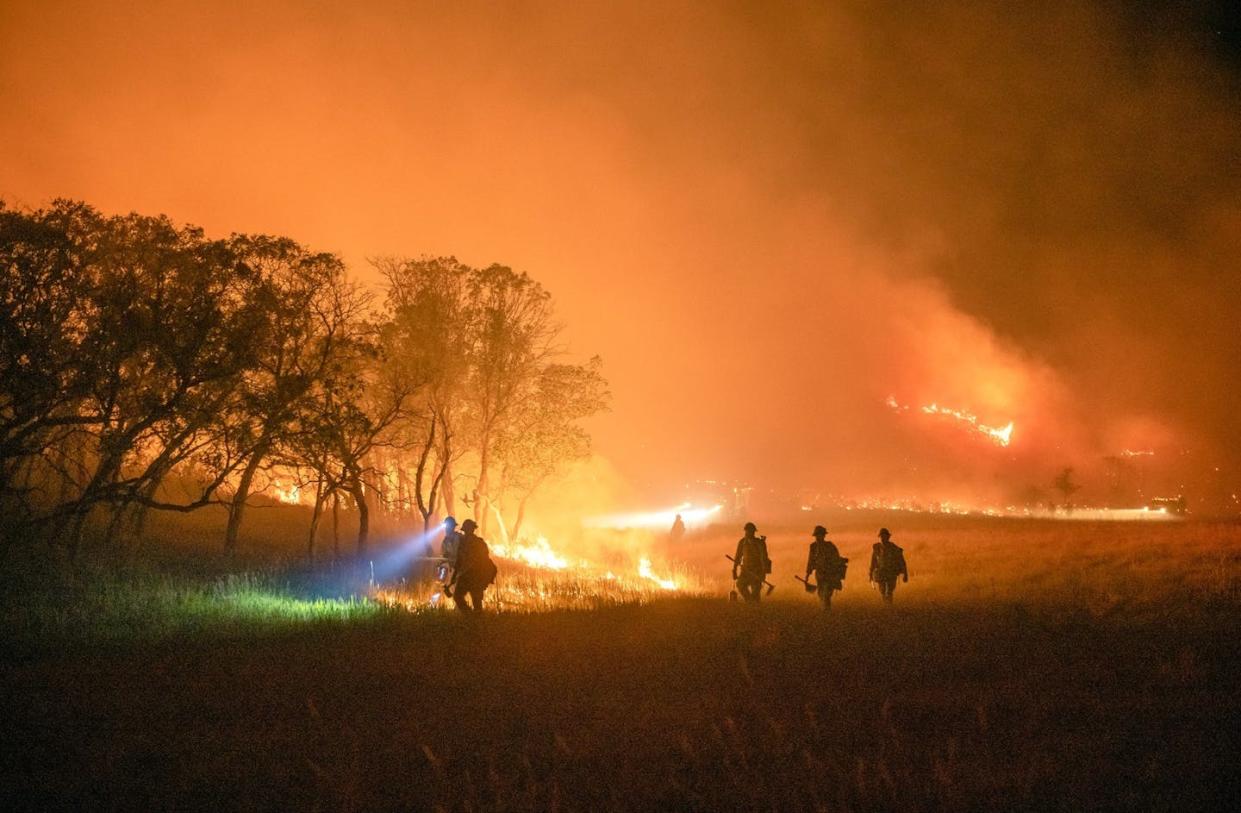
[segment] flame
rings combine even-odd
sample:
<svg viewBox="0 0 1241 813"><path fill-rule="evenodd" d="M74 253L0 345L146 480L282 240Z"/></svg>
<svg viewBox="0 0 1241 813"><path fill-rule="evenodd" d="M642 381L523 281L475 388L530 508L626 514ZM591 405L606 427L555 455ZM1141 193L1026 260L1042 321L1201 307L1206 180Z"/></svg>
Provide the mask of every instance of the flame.
<svg viewBox="0 0 1241 813"><path fill-rule="evenodd" d="M529 528L533 543L524 536L514 541L502 533L499 540L489 545L490 551L499 566L499 579L487 595L488 607L501 611L525 612L554 609L611 606L618 603L643 602L667 595L666 590L695 595L704 593L706 586L689 572L666 578L655 572L650 558L633 551L626 555L620 551L605 554L607 559L592 561L555 548L546 536ZM415 612L453 607L439 583L426 580L417 580L400 587L389 584L371 584L370 595L379 603L392 608ZM620 563L628 559L629 567Z"/></svg>
<svg viewBox="0 0 1241 813"><path fill-rule="evenodd" d="M554 551L546 537L539 535L534 544L504 542L491 545L491 552L502 558L519 561L536 568L554 570L564 570L570 566L569 560Z"/></svg>
<svg viewBox="0 0 1241 813"><path fill-rule="evenodd" d="M584 579L602 579L612 582L622 583L632 580L616 574L613 570L601 568L584 559L575 560L554 550L546 536L538 535L534 544L502 542L491 545L491 552L498 557L521 563L532 568L559 572L568 571L581 574ZM650 557L641 556L638 563L637 574L640 580L653 582L664 590L677 590L681 587L675 579L663 578L655 574Z"/></svg>
<svg viewBox="0 0 1241 813"><path fill-rule="evenodd" d="M919 409L923 414L945 416L964 424L976 432L988 438L998 445L1006 447L1010 445L1014 428L1014 422L1010 421L1007 425L1001 427L991 426L982 423L978 417L969 411L940 406L934 402ZM902 412L909 412L909 406L900 404L891 394L885 401L886 405L895 411Z"/></svg>
<svg viewBox="0 0 1241 813"><path fill-rule="evenodd" d="M279 480L274 480L271 485L272 494L278 501L288 504L300 504L301 500L301 488L296 484L291 484L287 486L282 486Z"/></svg>
<svg viewBox="0 0 1241 813"><path fill-rule="evenodd" d="M990 437L1003 446L1009 446L1014 425L1010 420L1009 425L1000 428L983 425L975 415L967 411L953 409L938 406L935 402L921 408L922 413L936 415L946 415L969 425L981 433Z"/></svg>
<svg viewBox="0 0 1241 813"><path fill-rule="evenodd" d="M663 589L668 590L676 590L678 586L675 580L669 579L661 579L653 573L650 559L646 557L642 557L639 562L638 573L641 578L655 582Z"/></svg>

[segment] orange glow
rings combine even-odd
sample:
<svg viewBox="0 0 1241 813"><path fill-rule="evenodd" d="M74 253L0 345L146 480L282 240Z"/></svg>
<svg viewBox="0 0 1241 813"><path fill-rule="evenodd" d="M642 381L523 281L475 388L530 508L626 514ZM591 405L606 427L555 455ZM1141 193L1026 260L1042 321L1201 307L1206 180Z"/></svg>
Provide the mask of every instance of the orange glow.
<svg viewBox="0 0 1241 813"><path fill-rule="evenodd" d="M662 589L669 590L677 590L677 584L674 579L664 579L659 577L654 574L649 558L644 557L640 559L638 571L640 577L654 582L659 585Z"/></svg>
<svg viewBox="0 0 1241 813"><path fill-rule="evenodd" d="M604 567L586 558L572 556L553 547L547 536L534 532L534 542L504 540L490 545L491 553L498 558L532 570L560 574L567 579L580 579L583 590L589 590L591 584L605 593L620 589L646 589L652 584L665 591L678 591L682 586L678 579L657 575L649 555L642 553L638 555L635 569L628 574L617 571L618 567ZM627 542L621 549L612 551L612 558L626 556Z"/></svg>
<svg viewBox="0 0 1241 813"><path fill-rule="evenodd" d="M923 414L945 416L965 425L972 430L988 438L1000 446L1010 446L1015 423L1011 421L1001 427L990 426L982 423L972 412L940 406L934 402L919 409ZM892 409L899 412L907 412L910 407L901 405L893 396L889 396L884 402Z"/></svg>
<svg viewBox="0 0 1241 813"><path fill-rule="evenodd" d="M805 487L858 496L893 486L932 499L943 477L973 494L1043 484L1059 466L1076 466L1087 489L1101 489L1101 458L1126 447L1158 451L1142 462L1147 486L1236 492L1236 474L1217 477L1201 458L1239 459L1236 327L1241 308L1234 268L1241 226L1236 158L1241 119L1228 76L1186 37L1135 46L1128 27L1086 3L1012 17L953 4L776 4L757 24L742 4L523 4L501 15L490 4L262 2L219 8L206 3L117 4L73 1L0 4L0 81L9 115L0 116L0 198L19 208L71 196L110 212L162 213L219 237L235 232L278 234L342 256L358 284L373 289L379 278L368 257L452 254L475 266L498 262L528 272L551 292L573 362L598 352L615 398L610 413L590 419L592 445L638 493L582 514L593 517L629 505L675 505L682 482L709 477L792 491ZM883 399L888 392L1020 459L1009 471L967 443L928 443L912 466L917 434L885 431ZM1147 419L1168 434L1117 432L1116 427ZM286 484L277 500L299 501Z"/></svg>
<svg viewBox="0 0 1241 813"><path fill-rule="evenodd" d="M528 544L504 542L491 545L491 552L498 557L521 562L532 567L559 571L570 567L570 559L555 553L546 537L539 535L534 544Z"/></svg>
<svg viewBox="0 0 1241 813"><path fill-rule="evenodd" d="M283 484L280 480L273 480L269 488L273 497L282 503L294 505L300 504L302 496L301 489L296 483Z"/></svg>

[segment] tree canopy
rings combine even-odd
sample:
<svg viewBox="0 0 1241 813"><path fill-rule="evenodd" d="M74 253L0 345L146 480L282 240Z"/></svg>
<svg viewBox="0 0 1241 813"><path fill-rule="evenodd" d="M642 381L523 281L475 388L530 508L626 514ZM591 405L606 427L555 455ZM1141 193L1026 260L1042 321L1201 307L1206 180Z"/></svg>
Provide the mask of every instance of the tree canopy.
<svg viewBox="0 0 1241 813"><path fill-rule="evenodd" d="M30 212L0 206L0 501L9 517L6 540L51 539L75 550L87 525L104 528L107 542L139 528L148 511L188 511L221 504L228 512L223 544L233 550L251 497L283 485L312 507L307 551L314 556L316 528L325 503L345 501L358 517L357 548L364 551L372 512L431 525L434 516L468 507L482 524L509 511L517 534L528 498L564 465L589 453L589 437L580 422L608 406L608 392L597 357L582 365L565 362L549 293L530 276L501 265L473 268L449 256L374 261L386 284L380 301L362 292L335 255L315 252L285 237L237 234L218 239L160 216L105 216L82 202L62 200Z"/></svg>

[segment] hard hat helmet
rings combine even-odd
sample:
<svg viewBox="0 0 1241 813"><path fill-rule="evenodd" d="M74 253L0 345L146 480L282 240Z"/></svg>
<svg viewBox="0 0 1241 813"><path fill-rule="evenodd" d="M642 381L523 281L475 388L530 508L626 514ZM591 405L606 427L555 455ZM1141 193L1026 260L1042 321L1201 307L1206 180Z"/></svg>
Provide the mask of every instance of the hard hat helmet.
<svg viewBox="0 0 1241 813"><path fill-rule="evenodd" d="M467 519L461 524L461 528L463 532L468 533L478 527L477 523L472 519Z"/></svg>
<svg viewBox="0 0 1241 813"><path fill-rule="evenodd" d="M878 536L885 539L890 537L891 535L890 531L886 528L881 528L878 533Z"/></svg>
<svg viewBox="0 0 1241 813"><path fill-rule="evenodd" d="M816 537L825 536L828 532L824 526L820 525L816 525L812 532L812 536Z"/></svg>
<svg viewBox="0 0 1241 813"><path fill-rule="evenodd" d="M453 528L457 526L457 520L451 515L444 518L443 524L449 528Z"/></svg>
<svg viewBox="0 0 1241 813"><path fill-rule="evenodd" d="M758 527L752 522L747 522L744 526L744 530L748 532L756 532Z"/></svg>

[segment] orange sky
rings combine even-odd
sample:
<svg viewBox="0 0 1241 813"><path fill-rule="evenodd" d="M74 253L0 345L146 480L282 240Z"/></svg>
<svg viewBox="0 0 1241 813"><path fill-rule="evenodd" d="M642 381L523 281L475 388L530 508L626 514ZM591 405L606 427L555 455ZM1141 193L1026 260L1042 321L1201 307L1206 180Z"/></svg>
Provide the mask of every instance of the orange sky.
<svg viewBox="0 0 1241 813"><path fill-rule="evenodd" d="M165 213L213 232L272 231L343 255L363 278L368 255L450 253L473 265L500 262L528 271L553 291L573 355L602 354L615 396L614 412L596 423L597 448L633 479L661 485L694 476L861 490L1007 488L1136 444L1205 448L1233 467L1241 428L1228 407L1237 363L1238 134L1237 83L1204 52L1188 20L1159 33L1070 4L1007 12L961 8L891 14L858 2L835 6L637 3L616 10L590 3L196 3L124 4L0 2L0 199L33 207L59 195L85 200L108 212ZM986 423L1017 422L1013 448L1001 451L954 427L894 415L882 402L891 393L904 402L970 408Z"/></svg>

